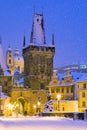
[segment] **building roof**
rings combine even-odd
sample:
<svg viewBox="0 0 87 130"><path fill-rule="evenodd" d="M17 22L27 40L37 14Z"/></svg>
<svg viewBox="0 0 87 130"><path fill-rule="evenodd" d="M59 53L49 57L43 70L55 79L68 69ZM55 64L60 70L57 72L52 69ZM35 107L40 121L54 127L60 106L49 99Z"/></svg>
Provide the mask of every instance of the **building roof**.
<svg viewBox="0 0 87 130"><path fill-rule="evenodd" d="M71 75L73 79L75 82L86 73L76 72L71 72ZM61 83L63 79L65 77L66 77L67 74L65 73L57 73L58 78Z"/></svg>
<svg viewBox="0 0 87 130"><path fill-rule="evenodd" d="M85 74L77 80L77 84L79 82L87 82L87 74Z"/></svg>
<svg viewBox="0 0 87 130"><path fill-rule="evenodd" d="M4 76L13 76L7 71L9 70L5 70L4 72Z"/></svg>
<svg viewBox="0 0 87 130"><path fill-rule="evenodd" d="M10 97L5 94L6 93L1 92L1 98L0 96L1 99L8 98Z"/></svg>

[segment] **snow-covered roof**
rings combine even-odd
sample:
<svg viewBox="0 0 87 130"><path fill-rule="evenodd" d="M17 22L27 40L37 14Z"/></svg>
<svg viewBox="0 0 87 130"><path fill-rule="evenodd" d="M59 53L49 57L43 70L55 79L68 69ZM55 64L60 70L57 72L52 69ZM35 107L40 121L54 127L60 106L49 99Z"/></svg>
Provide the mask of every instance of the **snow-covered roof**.
<svg viewBox="0 0 87 130"><path fill-rule="evenodd" d="M33 25L32 30L33 30L32 33L33 31L32 38L32 42L36 44L44 44L45 42L45 37L44 26L43 19L43 15L39 14L35 14L34 17Z"/></svg>
<svg viewBox="0 0 87 130"><path fill-rule="evenodd" d="M87 82L87 74L85 74L76 81L78 82Z"/></svg>
<svg viewBox="0 0 87 130"><path fill-rule="evenodd" d="M14 76L16 76L20 74L20 72L18 68L16 68L14 72Z"/></svg>
<svg viewBox="0 0 87 130"><path fill-rule="evenodd" d="M76 81L86 73L76 72L71 72L72 78L73 76L74 81Z"/></svg>
<svg viewBox="0 0 87 130"><path fill-rule="evenodd" d="M86 73L76 72L71 72L71 75L73 79L75 82ZM66 74L64 73L57 73L59 81L61 82L64 77L66 77Z"/></svg>
<svg viewBox="0 0 87 130"><path fill-rule="evenodd" d="M15 80L15 83L19 83L21 87L22 85L24 88L24 78L23 77L17 80Z"/></svg>
<svg viewBox="0 0 87 130"><path fill-rule="evenodd" d="M9 98L10 97L5 94L6 93L1 92L1 99L5 98Z"/></svg>
<svg viewBox="0 0 87 130"><path fill-rule="evenodd" d="M4 72L4 76L13 76L7 71L9 70L5 70Z"/></svg>

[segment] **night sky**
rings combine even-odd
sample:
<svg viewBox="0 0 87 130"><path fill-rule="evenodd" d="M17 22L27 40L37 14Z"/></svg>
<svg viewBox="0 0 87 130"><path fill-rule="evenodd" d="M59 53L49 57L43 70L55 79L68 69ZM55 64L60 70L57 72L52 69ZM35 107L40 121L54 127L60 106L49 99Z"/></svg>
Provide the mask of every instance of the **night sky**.
<svg viewBox="0 0 87 130"><path fill-rule="evenodd" d="M13 49L13 51L17 45L21 51L23 43L23 37L25 33L27 45L29 44L30 38L30 34L32 25L34 10L35 7L36 13L42 13L42 9L44 16L45 24L46 40L47 44L51 44L51 36L53 32L55 36L55 43L56 51L54 61L54 67L56 67L73 64L76 63L87 63L87 0L0 0L0 35L2 39L3 49L4 47L4 49L5 54L7 49L9 44L10 44Z"/></svg>

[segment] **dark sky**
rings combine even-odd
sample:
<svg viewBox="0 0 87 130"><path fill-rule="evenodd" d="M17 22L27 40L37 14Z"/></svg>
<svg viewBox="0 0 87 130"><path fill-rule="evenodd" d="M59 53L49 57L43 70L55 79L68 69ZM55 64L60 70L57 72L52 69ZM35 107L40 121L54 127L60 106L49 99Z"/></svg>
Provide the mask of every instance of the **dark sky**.
<svg viewBox="0 0 87 130"><path fill-rule="evenodd" d="M36 12L42 13L42 7L43 9L45 24L45 28L47 45L51 43L51 36L53 32L55 36L55 41L56 51L54 61L54 67L56 67L73 64L76 63L87 63L87 0L0 0L0 35L2 38L3 47L5 53L9 43L13 49L13 51L17 45L20 49L22 49L23 37L25 32L27 44L29 44L30 39L30 35L34 11L34 7L36 8Z"/></svg>

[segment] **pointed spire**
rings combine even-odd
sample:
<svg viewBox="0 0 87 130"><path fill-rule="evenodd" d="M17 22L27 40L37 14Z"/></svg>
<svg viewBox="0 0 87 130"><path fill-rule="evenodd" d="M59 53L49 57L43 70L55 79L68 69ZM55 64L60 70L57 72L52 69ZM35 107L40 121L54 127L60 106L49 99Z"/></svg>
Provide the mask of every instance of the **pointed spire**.
<svg viewBox="0 0 87 130"><path fill-rule="evenodd" d="M33 32L31 32L30 41L31 44L32 42L32 38Z"/></svg>
<svg viewBox="0 0 87 130"><path fill-rule="evenodd" d="M35 13L35 5L34 7L34 15Z"/></svg>
<svg viewBox="0 0 87 130"><path fill-rule="evenodd" d="M42 16L43 14L44 8L42 6Z"/></svg>
<svg viewBox="0 0 87 130"><path fill-rule="evenodd" d="M23 47L25 47L26 43L25 34L24 36L23 43Z"/></svg>
<svg viewBox="0 0 87 130"><path fill-rule="evenodd" d="M54 47L55 42L54 44L54 34L52 34L52 44Z"/></svg>

